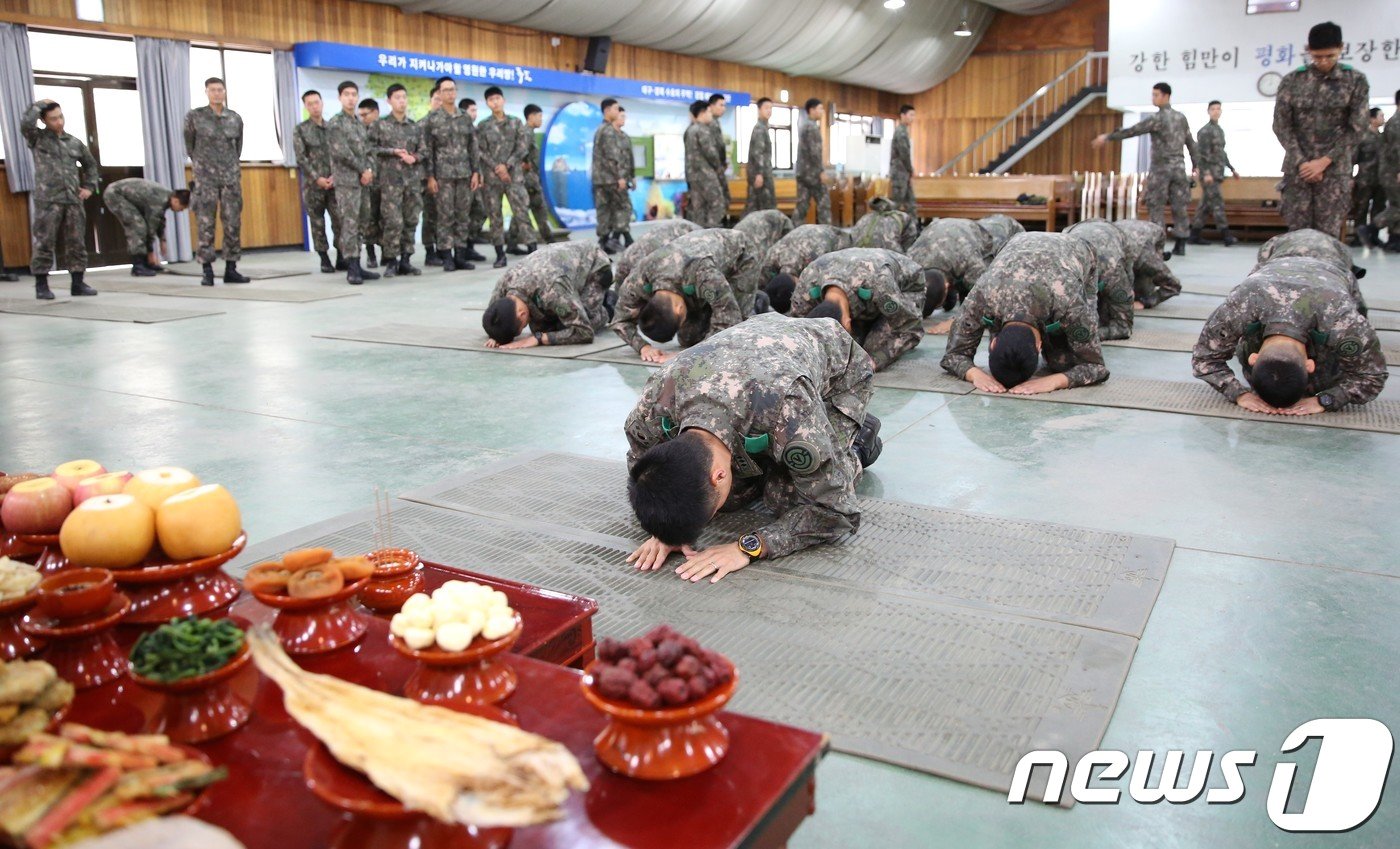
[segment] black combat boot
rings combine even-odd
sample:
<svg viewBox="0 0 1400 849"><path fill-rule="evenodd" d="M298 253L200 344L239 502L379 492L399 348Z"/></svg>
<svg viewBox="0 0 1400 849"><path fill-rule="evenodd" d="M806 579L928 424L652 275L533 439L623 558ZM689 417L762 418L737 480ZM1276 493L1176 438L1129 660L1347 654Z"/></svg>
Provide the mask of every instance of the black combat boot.
<svg viewBox="0 0 1400 849"><path fill-rule="evenodd" d="M1187 242L1188 244L1197 245L1202 245L1206 244L1205 240L1201 237L1202 232L1202 228L1198 227L1191 227Z"/></svg>
<svg viewBox="0 0 1400 849"><path fill-rule="evenodd" d="M397 276L398 272L398 261L391 256L386 254L384 257L382 277L386 279Z"/></svg>
<svg viewBox="0 0 1400 849"><path fill-rule="evenodd" d="M1182 238L1177 238L1172 252L1174 256L1184 256L1186 253L1186 239Z"/></svg>
<svg viewBox="0 0 1400 849"><path fill-rule="evenodd" d="M1351 269L1353 275L1357 280L1364 279L1367 274L1367 269L1352 264Z"/></svg>
<svg viewBox="0 0 1400 849"><path fill-rule="evenodd" d="M534 253L538 250L538 243L529 243L526 248L525 253L526 255Z"/></svg>
<svg viewBox="0 0 1400 849"><path fill-rule="evenodd" d="M132 264L131 275L137 277L152 277L156 276L157 272L146 265L145 257L140 254L132 254L131 257Z"/></svg>
<svg viewBox="0 0 1400 849"><path fill-rule="evenodd" d="M324 251L317 251L320 262L320 271L323 273L334 273L336 269L329 256L328 252Z"/></svg>
<svg viewBox="0 0 1400 849"><path fill-rule="evenodd" d="M366 268L378 268L378 263L375 246L369 245L365 248L367 260Z"/></svg>
<svg viewBox="0 0 1400 849"><path fill-rule="evenodd" d="M493 268L504 268L507 264L506 254L503 246L502 245L495 246L496 259L493 263Z"/></svg>
<svg viewBox="0 0 1400 849"><path fill-rule="evenodd" d="M507 246L507 252L514 255L523 256L528 254L529 252L526 248L522 248L517 243L513 243Z"/></svg>
<svg viewBox="0 0 1400 849"><path fill-rule="evenodd" d="M366 270L361 264L360 273L361 279L367 281L380 279L381 275L378 273ZM358 262L358 257L355 258Z"/></svg>
<svg viewBox="0 0 1400 849"><path fill-rule="evenodd" d="M475 241L468 241L467 248L466 259L472 262L485 262L486 257L475 249Z"/></svg>
<svg viewBox="0 0 1400 849"><path fill-rule="evenodd" d="M453 256L453 260L454 264L458 270L475 270L476 266L468 260L466 248L460 247L454 249Z"/></svg>
<svg viewBox="0 0 1400 849"><path fill-rule="evenodd" d="M605 293L604 300L604 305L608 313L609 321L613 320L618 299L618 293L616 289L610 289Z"/></svg>
<svg viewBox="0 0 1400 849"><path fill-rule="evenodd" d="M71 273L70 294L75 297L84 296L95 296L99 293L95 289L87 285L84 281L85 272L80 271Z"/></svg>
<svg viewBox="0 0 1400 849"><path fill-rule="evenodd" d="M883 444L879 436L881 425L880 420L872 414L867 413L863 423L854 440L854 449L863 468L871 466L879 457L882 452Z"/></svg>
<svg viewBox="0 0 1400 849"><path fill-rule="evenodd" d="M358 258L347 260L347 273L346 277L347 281L350 285L361 285L364 280L364 274L359 262Z"/></svg>
<svg viewBox="0 0 1400 849"><path fill-rule="evenodd" d="M342 272L348 272L349 268L347 261L338 250L336 253L336 260L334 266L335 271Z"/></svg>
<svg viewBox="0 0 1400 849"><path fill-rule="evenodd" d="M771 300L766 291L759 290L755 296L754 311L754 315L766 313L772 311Z"/></svg>
<svg viewBox="0 0 1400 849"><path fill-rule="evenodd" d="M1365 224L1357 224L1353 240L1350 244L1354 247L1375 247L1379 246L1378 231L1372 226Z"/></svg>
<svg viewBox="0 0 1400 849"><path fill-rule="evenodd" d="M1233 235L1229 229L1227 228L1221 230L1222 244L1226 247L1230 247L1238 243L1239 239Z"/></svg>
<svg viewBox="0 0 1400 849"><path fill-rule="evenodd" d="M36 299L45 300L54 300L55 296L49 287L47 274L35 274L36 284L35 283Z"/></svg>
<svg viewBox="0 0 1400 849"><path fill-rule="evenodd" d="M620 233L624 248L632 245L634 241L629 229Z"/></svg>
<svg viewBox="0 0 1400 849"><path fill-rule="evenodd" d="M215 286L212 262L202 264L202 272L201 285L206 286Z"/></svg>
<svg viewBox="0 0 1400 849"><path fill-rule="evenodd" d="M451 272L457 270L457 266L455 260L456 252L452 249L442 249L437 252L438 265L441 266L444 272Z"/></svg>
<svg viewBox="0 0 1400 849"><path fill-rule="evenodd" d="M430 266L441 266L443 263L443 257L437 250L435 245L425 245L426 256L425 261L425 265Z"/></svg>
<svg viewBox="0 0 1400 849"><path fill-rule="evenodd" d="M1383 251L1395 253L1400 253L1400 234L1391 233L1388 240L1383 246Z"/></svg>
<svg viewBox="0 0 1400 849"><path fill-rule="evenodd" d="M227 284L236 284L249 283L251 279L237 271L237 266L235 261L226 261L225 270L223 277L223 281Z"/></svg>
<svg viewBox="0 0 1400 849"><path fill-rule="evenodd" d="M399 260L399 275L420 276L422 271L411 264L411 255L410 251L402 254Z"/></svg>

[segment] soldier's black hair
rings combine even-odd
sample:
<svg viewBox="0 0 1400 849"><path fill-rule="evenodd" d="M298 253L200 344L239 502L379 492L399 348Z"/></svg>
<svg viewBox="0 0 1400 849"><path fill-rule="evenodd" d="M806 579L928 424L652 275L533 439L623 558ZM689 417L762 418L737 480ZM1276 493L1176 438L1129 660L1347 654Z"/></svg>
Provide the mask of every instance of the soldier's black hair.
<svg viewBox="0 0 1400 849"><path fill-rule="evenodd" d="M40 108L39 113L41 119L45 117L54 110L60 108L60 104L55 101L47 104Z"/></svg>
<svg viewBox="0 0 1400 849"><path fill-rule="evenodd" d="M927 317L936 309L943 305L949 287L946 275L939 269L930 268L924 270L924 277L926 285L925 300L922 310L922 316Z"/></svg>
<svg viewBox="0 0 1400 849"><path fill-rule="evenodd" d="M612 106L618 103L617 99L610 97L603 99L600 104L600 109L605 112Z"/></svg>
<svg viewBox="0 0 1400 849"><path fill-rule="evenodd" d="M619 113L624 113L627 111L625 107L626 106L623 106L619 105L618 109Z"/></svg>
<svg viewBox="0 0 1400 849"><path fill-rule="evenodd" d="M1172 95L1172 88L1170 84L1166 82L1159 82L1153 86L1153 89L1161 92L1169 97Z"/></svg>
<svg viewBox="0 0 1400 849"><path fill-rule="evenodd" d="M340 83L337 88L338 95L349 89L353 89L358 93L358 85L353 81L347 80Z"/></svg>
<svg viewBox="0 0 1400 849"><path fill-rule="evenodd" d="M465 110L472 106L476 105L476 101L470 98L463 97L458 101L458 109Z"/></svg>
<svg viewBox="0 0 1400 849"><path fill-rule="evenodd" d="M957 286L949 285L946 289L945 297L942 305L945 312L952 311L957 304L960 296L960 292Z"/></svg>
<svg viewBox="0 0 1400 849"><path fill-rule="evenodd" d="M542 108L535 104L527 104L523 111L523 116L527 119L534 114L543 112Z"/></svg>
<svg viewBox="0 0 1400 849"><path fill-rule="evenodd" d="M301 99L304 103L308 97L313 96L321 97L320 91L315 90L307 90L301 95Z"/></svg>
<svg viewBox="0 0 1400 849"><path fill-rule="evenodd" d="M810 310L806 317L810 319L827 318L834 319L839 323L842 317L842 312L838 303L828 300L822 300Z"/></svg>
<svg viewBox="0 0 1400 849"><path fill-rule="evenodd" d="M900 107L899 111L899 115L902 117L909 112L915 111L915 107L909 104L905 104Z"/></svg>
<svg viewBox="0 0 1400 849"><path fill-rule="evenodd" d="M440 85L436 83L430 88L430 96L437 94L440 89Z"/></svg>
<svg viewBox="0 0 1400 849"><path fill-rule="evenodd" d="M455 79L449 75L439 77L435 81L435 90L441 87L444 82L453 82L455 86Z"/></svg>
<svg viewBox="0 0 1400 849"><path fill-rule="evenodd" d="M764 285L764 291L768 294L771 308L776 312L786 315L790 312L792 296L795 290L796 281L791 275L784 273L777 273Z"/></svg>
<svg viewBox="0 0 1400 849"><path fill-rule="evenodd" d="M190 191L186 189L180 189L172 191L172 196L178 200L182 206L188 208L190 204Z"/></svg>
<svg viewBox="0 0 1400 849"><path fill-rule="evenodd" d="M493 301L484 312L482 322L484 330L490 338L502 345L510 343L519 333L521 328L517 323L515 300L507 296Z"/></svg>
<svg viewBox="0 0 1400 849"><path fill-rule="evenodd" d="M993 377L1009 390L1032 377L1039 363L1039 353L1036 346L1034 333L1030 327L1018 324L1003 327L994 339L996 343L989 354L989 368Z"/></svg>
<svg viewBox="0 0 1400 849"><path fill-rule="evenodd" d="M210 77L205 80L204 85L206 88L210 85L216 83L226 86L224 80L218 77Z"/></svg>
<svg viewBox="0 0 1400 849"><path fill-rule="evenodd" d="M1369 111L1369 116L1372 118L1380 117L1383 113L1381 107L1372 107Z"/></svg>
<svg viewBox="0 0 1400 849"><path fill-rule="evenodd" d="M1341 27L1333 22L1329 21L1313 26L1309 32L1307 46L1308 50L1319 50L1335 48L1343 46L1343 35Z"/></svg>
<svg viewBox="0 0 1400 849"><path fill-rule="evenodd" d="M710 96L707 101L707 105L713 105L716 103L723 103L727 101L723 94L715 93Z"/></svg>
<svg viewBox="0 0 1400 849"><path fill-rule="evenodd" d="M406 93L406 87L401 84L395 83L388 87L386 91L386 99L392 97L397 92L402 91Z"/></svg>
<svg viewBox="0 0 1400 849"><path fill-rule="evenodd" d="M358 105L358 109L368 109L372 111L380 111L378 102L372 98L367 98L360 101Z"/></svg>
<svg viewBox="0 0 1400 849"><path fill-rule="evenodd" d="M1266 356L1261 353L1248 375L1251 386L1258 396L1271 406L1280 409L1290 407L1302 399L1306 391L1308 378L1305 363L1300 356Z"/></svg>
<svg viewBox="0 0 1400 849"><path fill-rule="evenodd" d="M614 281L614 271L612 265L608 264L592 275L593 278L601 289L608 290L612 285Z"/></svg>
<svg viewBox="0 0 1400 849"><path fill-rule="evenodd" d="M810 111L821 105L821 99L813 97L807 100L804 105L804 110L810 113Z"/></svg>
<svg viewBox="0 0 1400 849"><path fill-rule="evenodd" d="M1397 106L1400 106L1400 90L1397 90L1395 94L1395 102Z"/></svg>
<svg viewBox="0 0 1400 849"><path fill-rule="evenodd" d="M1213 100L1208 103L1208 108L1215 106L1224 106L1220 100Z"/></svg>
<svg viewBox="0 0 1400 849"><path fill-rule="evenodd" d="M764 104L773 102L771 98L765 97L760 97L755 104L755 108L761 108Z"/></svg>
<svg viewBox="0 0 1400 849"><path fill-rule="evenodd" d="M673 339L678 331L680 322L669 299L653 296L641 310L638 316L638 326L643 335L656 343L666 343Z"/></svg>
<svg viewBox="0 0 1400 849"><path fill-rule="evenodd" d="M645 531L668 545L681 545L695 542L715 512L715 496L710 485L711 452L698 432L686 431L679 436L651 448L642 455L629 473L628 496L639 523Z"/></svg>
<svg viewBox="0 0 1400 849"><path fill-rule="evenodd" d="M690 105L689 110L692 117L698 117L700 113L707 110L707 104L703 101L696 100Z"/></svg>
<svg viewBox="0 0 1400 849"><path fill-rule="evenodd" d="M483 95L484 99L488 99L493 96L503 96L503 92L498 86L491 86L486 89Z"/></svg>

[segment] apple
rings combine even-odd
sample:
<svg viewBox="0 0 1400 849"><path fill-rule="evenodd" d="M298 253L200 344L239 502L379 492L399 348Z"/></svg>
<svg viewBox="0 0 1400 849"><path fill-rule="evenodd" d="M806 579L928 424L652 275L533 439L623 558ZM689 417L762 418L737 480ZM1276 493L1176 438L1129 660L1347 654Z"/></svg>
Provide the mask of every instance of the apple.
<svg viewBox="0 0 1400 849"><path fill-rule="evenodd" d="M178 493L167 498L156 511L156 531L162 549L172 560L179 561L198 559L227 551L241 532L241 517L236 501L224 487L216 484L201 486Z"/></svg>
<svg viewBox="0 0 1400 849"><path fill-rule="evenodd" d="M132 477L122 491L135 497L153 511L157 510L166 499L178 493L200 486L200 480L185 469L174 467L159 467L139 472Z"/></svg>
<svg viewBox="0 0 1400 849"><path fill-rule="evenodd" d="M132 477L131 473L123 471L121 472L109 472L84 479L73 491L73 498L75 507L90 498L103 495L113 495L122 493L126 484Z"/></svg>
<svg viewBox="0 0 1400 849"><path fill-rule="evenodd" d="M147 556L155 542L155 514L144 504L129 494L105 494L87 498L69 514L60 531L60 545L64 554L74 566L86 568L123 569L139 565Z"/></svg>
<svg viewBox="0 0 1400 849"><path fill-rule="evenodd" d="M103 474L107 471L101 464L94 460L86 459L67 462L57 466L52 477L72 493L84 479Z"/></svg>
<svg viewBox="0 0 1400 849"><path fill-rule="evenodd" d="M18 483L9 491L0 507L0 521L11 534L49 534L58 533L66 517L72 509L72 495L51 476Z"/></svg>

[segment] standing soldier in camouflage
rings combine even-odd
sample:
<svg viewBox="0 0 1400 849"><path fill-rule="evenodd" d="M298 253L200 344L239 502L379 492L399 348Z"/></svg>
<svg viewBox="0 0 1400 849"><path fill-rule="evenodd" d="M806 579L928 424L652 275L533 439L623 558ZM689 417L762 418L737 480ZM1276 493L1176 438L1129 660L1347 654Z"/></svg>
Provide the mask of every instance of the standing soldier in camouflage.
<svg viewBox="0 0 1400 849"><path fill-rule="evenodd" d="M596 229L599 245L609 254L618 253L626 247L622 240L625 232L627 244L631 244L630 221L632 210L627 191L629 182L633 178L634 166L631 144L625 133L616 126L621 107L614 98L606 98L600 103L604 119L595 132L592 151L591 176L597 219Z"/></svg>
<svg viewBox="0 0 1400 849"><path fill-rule="evenodd" d="M941 303L926 302L929 313L941 306L944 310L951 310L960 298L965 299L981 278L996 255L993 238L978 222L965 219L936 219L929 223L906 253L923 268L940 273L946 280L944 299ZM949 318L928 329L931 334L945 334L953 325Z"/></svg>
<svg viewBox="0 0 1400 849"><path fill-rule="evenodd" d="M523 113L526 127L528 144L527 154L521 164L522 180L529 202L529 210L513 214L532 215L542 243L549 243L553 241L553 235L549 221L549 215L539 176L540 164L540 152L536 144L535 133L543 124L543 109L535 104L527 104ZM508 253L523 254L517 242L513 243L508 248ZM517 235L518 227L513 219L511 229L512 235Z"/></svg>
<svg viewBox="0 0 1400 849"><path fill-rule="evenodd" d="M497 283L483 317L483 327L489 337L485 347L515 349L554 345L587 344L593 341L596 333L607 326L610 316L606 296L614 278L611 262L599 246L588 242L546 246L530 255L505 273ZM532 335L516 339L527 324Z"/></svg>
<svg viewBox="0 0 1400 849"><path fill-rule="evenodd" d="M731 230L708 229L686 234L642 260L620 287L613 328L620 338L638 352L645 362L664 362L669 356L648 342L665 343L676 337L684 349L752 316L757 286L758 255L749 236Z"/></svg>
<svg viewBox="0 0 1400 849"><path fill-rule="evenodd" d="M1273 129L1285 152L1281 197L1281 213L1290 230L1309 228L1340 236L1351 205L1352 168L1354 149L1368 123L1369 84L1365 75L1339 62L1343 43L1341 27L1328 21L1310 29L1307 48L1312 61L1283 78L1275 98Z"/></svg>
<svg viewBox="0 0 1400 849"><path fill-rule="evenodd" d="M713 145L720 151L722 163L717 169L717 176L722 194L721 221L727 216L731 200L728 178L729 159L728 148L723 132L721 120L726 110L726 101L722 94L712 94L707 101L707 108L713 118L707 127L712 139Z"/></svg>
<svg viewBox="0 0 1400 849"><path fill-rule="evenodd" d="M329 210L334 231L338 234L341 226L334 200L332 172L326 135L326 122L323 116L323 100L318 91L308 90L301 97L309 117L297 125L294 131L294 149L301 181L301 197L308 219L313 246L321 261L320 272L329 273L346 269L343 257L337 256L337 261L332 263L329 256L330 243L327 237L325 218Z"/></svg>
<svg viewBox="0 0 1400 849"><path fill-rule="evenodd" d="M223 220L222 252L225 260L224 283L248 283L249 279L237 271L236 265L241 255L241 219L242 203L240 161L243 142L243 123L240 115L226 107L226 89L223 79L212 77L204 82L209 105L190 110L185 117L183 132L186 150L193 166L192 210L196 219L198 240L197 257L203 268L202 285L214 286L213 268L216 215Z"/></svg>
<svg viewBox="0 0 1400 849"><path fill-rule="evenodd" d="M866 412L873 390L871 360L834 321L793 321L777 315L764 315L729 330L682 354L652 376L624 427L629 443L629 499L640 524L652 537L627 559L641 570L658 570L674 552L687 558L675 571L685 581L716 581L758 559L770 560L856 532L861 522L855 490L863 469L875 462L881 451L878 419ZM704 528L718 512L743 509L760 497L776 519L743 533L737 541L700 550L694 548Z"/></svg>
<svg viewBox="0 0 1400 849"><path fill-rule="evenodd" d="M529 201L521 179L520 165L528 153L527 132L521 119L504 113L505 99L500 88L493 86L485 91L485 100L492 114L478 123L479 153L485 189L485 198L491 222L489 235L496 254L493 268L506 267L505 232L502 202L507 196L513 211L524 212L529 209ZM519 240L527 243L527 253L537 249L538 236L525 216L517 218L520 224Z"/></svg>
<svg viewBox="0 0 1400 849"><path fill-rule="evenodd" d="M816 224L830 224L832 220L830 197L827 188L830 178L825 169L821 123L825 117L825 106L818 98L809 98L804 105L804 117L799 120L798 135L798 151L795 169L797 187L796 206L793 218L795 224L800 225L806 223L808 208L814 199L817 205Z"/></svg>
<svg viewBox="0 0 1400 849"><path fill-rule="evenodd" d="M368 141L373 157L371 167L375 169L375 176L371 183L362 189L361 194L360 227L366 255L366 268L378 268L375 246L382 245L382 236L380 203L381 197L375 136L375 127L380 119L380 111L377 101L372 98L366 98L358 104L357 113L366 130Z"/></svg>
<svg viewBox="0 0 1400 849"><path fill-rule="evenodd" d="M172 190L162 184L140 178L128 178L110 184L102 195L105 206L122 223L132 264L131 276L150 277L164 271L155 252L157 241L165 253L165 212L169 210L179 213L189 206L190 192L184 189Z"/></svg>
<svg viewBox="0 0 1400 849"><path fill-rule="evenodd" d="M906 213L917 222L917 205L912 183L913 172L911 142L909 135L909 127L915 119L915 108L911 105L905 104L900 107L899 118L893 135L890 158L890 198L898 209Z"/></svg>
<svg viewBox="0 0 1400 849"><path fill-rule="evenodd" d="M878 372L918 345L924 335L922 320L926 296L931 295L942 301L943 277L937 276L933 281L936 291L928 292L930 281L917 263L897 251L875 248L852 248L820 256L804 270L792 298L790 314L793 318L834 318L849 332L871 357Z"/></svg>
<svg viewBox="0 0 1400 849"><path fill-rule="evenodd" d="M358 286L365 280L379 279L379 274L362 269L360 259L361 242L360 217L362 191L373 179L373 161L367 132L356 111L359 99L357 84L347 80L337 86L341 110L328 123L327 136L335 194L334 199L342 222L337 235L339 253L347 262L347 283Z"/></svg>
<svg viewBox="0 0 1400 849"><path fill-rule="evenodd" d="M776 243L767 251L760 266L760 281L774 311L786 314L790 311L797 280L806 268L820 256L852 247L853 241L849 230L828 225L805 224L795 228Z"/></svg>
<svg viewBox="0 0 1400 849"><path fill-rule="evenodd" d="M870 211L861 217L851 229L855 247L880 248L904 252L909 249L919 235L918 220L914 215L898 208L892 198L874 197L869 202Z"/></svg>
<svg viewBox="0 0 1400 849"><path fill-rule="evenodd" d="M425 266L441 266L443 261L437 250L436 203L436 195L428 191L428 162L427 119L442 108L439 94L440 82L435 81L430 93L429 111L419 124L423 154L421 165L422 178L421 183L422 213L422 239L425 249Z"/></svg>
<svg viewBox="0 0 1400 849"><path fill-rule="evenodd" d="M1152 222L1138 219L1121 219L1113 224L1127 236L1130 262L1134 279L1135 309L1151 309L1160 303L1181 293L1181 283L1167 267L1165 259L1171 255L1164 252L1166 233L1162 227Z"/></svg>
<svg viewBox="0 0 1400 849"><path fill-rule="evenodd" d="M713 121L713 115L704 101L695 101L690 108L692 122L684 132L685 172L688 185L684 216L705 228L718 227L725 213L724 198L718 174L723 164L723 155L707 125Z"/></svg>
<svg viewBox="0 0 1400 849"><path fill-rule="evenodd" d="M1092 143L1093 148L1100 148L1106 143L1146 134L1151 136L1151 161L1145 198L1150 220L1166 228L1166 207L1169 199L1172 210L1172 233L1176 240L1173 253L1184 256L1189 218L1187 213L1190 196L1190 183L1182 154L1183 145L1189 152L1193 171L1198 170L1198 152L1186 117L1170 107L1172 87L1167 82L1159 82L1152 89L1152 104L1160 110L1132 127L1097 136Z"/></svg>
<svg viewBox="0 0 1400 849"><path fill-rule="evenodd" d="M748 213L736 223L732 229L750 236L753 240L759 256L763 257L780 240L794 229L790 218L779 211L770 209Z"/></svg>
<svg viewBox="0 0 1400 849"><path fill-rule="evenodd" d="M1020 233L1025 232L1024 226L1015 219L1003 214L994 214L978 220L978 225L992 237L994 254L999 252L1011 238Z"/></svg>
<svg viewBox="0 0 1400 849"><path fill-rule="evenodd" d="M428 193L435 196L437 248L444 271L475 270L470 260L471 246L469 231L473 194L480 185L477 129L469 114L458 106L454 79L445 76L439 82L439 96L443 106L423 121L422 130L426 159Z"/></svg>
<svg viewBox="0 0 1400 849"><path fill-rule="evenodd" d="M1122 230L1103 219L1087 219L1071 226L1064 233L1084 240L1094 252L1097 271L1096 298L1100 339L1105 341L1131 338L1134 321L1134 278L1128 237Z"/></svg>
<svg viewBox="0 0 1400 849"><path fill-rule="evenodd" d="M486 193L484 175L478 186L471 194L471 202L468 225L467 259L473 262L483 262L487 258L475 249L476 244L482 240L484 227L488 219L488 212L485 200ZM466 113L474 127L479 124L477 103L471 98L462 98L457 107ZM478 148L480 145L480 139L478 135ZM480 167L478 161L475 167Z"/></svg>
<svg viewBox="0 0 1400 849"><path fill-rule="evenodd" d="M1227 167L1237 180L1240 174L1230 162L1225 147L1225 134L1219 124L1222 108L1221 101L1215 100L1208 105L1209 122L1200 129L1197 137L1198 173L1202 188L1202 197L1193 221L1189 240L1190 244L1204 245L1205 241L1201 237L1207 214L1211 215L1226 247L1235 245L1239 240L1230 233L1221 192L1221 183L1224 179Z"/></svg>
<svg viewBox="0 0 1400 849"><path fill-rule="evenodd" d="M1396 110L1386 124L1382 137L1377 167L1378 181L1386 196L1385 208L1366 229L1371 241L1378 242L1380 230L1389 230L1388 238L1383 248L1389 252L1400 252L1400 90L1395 95Z"/></svg>
<svg viewBox="0 0 1400 849"><path fill-rule="evenodd" d="M87 259L86 243L86 217L83 204L99 187L98 164L85 143L78 138L65 132L65 120L61 107L54 101L46 99L33 103L20 119L20 131L33 155L35 187L30 197L33 204L31 270L36 280L36 299L54 300L48 284L49 273L55 267L56 249L60 239L64 247L63 264L71 275L70 291L73 296L92 296L98 293L84 282Z"/></svg>
<svg viewBox="0 0 1400 849"><path fill-rule="evenodd" d="M1108 379L1097 330L1095 295L1097 275L1093 252L1085 241L1061 234L1025 233L1014 237L994 261L964 302L963 311L953 327L941 365L948 373L971 382L978 391L1029 395L1100 383ZM989 373L973 364L984 330L992 333L989 357ZM1042 354L1052 374L1033 378Z"/></svg>
<svg viewBox="0 0 1400 849"><path fill-rule="evenodd" d="M1193 373L1242 408L1255 412L1284 415L1307 415L1344 409L1348 404L1364 404L1376 398L1389 376L1379 339L1351 296L1347 276L1333 261L1303 257L1274 258L1254 270L1209 317L1193 352ZM1246 389L1231 370L1228 360L1236 356L1252 389Z"/></svg>
<svg viewBox="0 0 1400 849"><path fill-rule="evenodd" d="M747 192L745 214L758 210L772 210L777 208L773 170L772 142L768 122L771 117L773 106L770 98L762 97L757 102L757 119L751 134L746 167Z"/></svg>
<svg viewBox="0 0 1400 849"><path fill-rule="evenodd" d="M390 114L379 121L371 130L371 145L375 150L377 162L377 179L380 189L380 205L385 277L421 274L410 262L415 246L415 223L419 215L422 166L422 138L420 126L407 116L407 91L402 84L393 84L387 90L387 98L391 108Z"/></svg>
<svg viewBox="0 0 1400 849"><path fill-rule="evenodd" d="M1371 225L1373 218L1380 215L1386 205L1385 192L1379 178L1379 164L1382 136L1379 131L1385 122L1384 114L1379 107L1369 109L1369 125L1357 145L1355 154L1356 174L1354 178L1352 214L1354 229L1351 245L1355 247L1379 247L1379 242ZM1363 239L1363 233L1369 238Z"/></svg>
<svg viewBox="0 0 1400 849"><path fill-rule="evenodd" d="M654 223L630 246L623 251L616 261L615 278L619 283L625 281L635 267L650 254L688 233L703 229L698 225L686 219L674 218Z"/></svg>

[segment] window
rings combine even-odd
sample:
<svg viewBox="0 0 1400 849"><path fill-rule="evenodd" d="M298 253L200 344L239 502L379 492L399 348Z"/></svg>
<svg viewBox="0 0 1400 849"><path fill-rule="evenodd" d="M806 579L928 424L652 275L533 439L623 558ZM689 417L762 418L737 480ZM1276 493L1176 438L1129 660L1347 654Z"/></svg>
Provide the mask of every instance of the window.
<svg viewBox="0 0 1400 849"><path fill-rule="evenodd" d="M192 47L190 61L191 106L196 107L208 104L204 83L209 77L219 77L225 81L228 107L239 113L244 123L244 138L242 161L282 162L282 151L276 128L275 98L268 95L276 89L272 53L202 47Z"/></svg>
<svg viewBox="0 0 1400 849"><path fill-rule="evenodd" d="M134 42L130 39L72 35L29 30L29 38L32 67L36 73L46 73L50 75L73 75L136 78L137 64Z"/></svg>
<svg viewBox="0 0 1400 849"><path fill-rule="evenodd" d="M797 142L795 129L798 112L796 107L779 106L775 104L769 122L769 131L773 149L774 166L775 170L792 169L797 147ZM753 127L757 121L757 106L750 105L736 108L736 126L739 162L747 164L749 142Z"/></svg>

